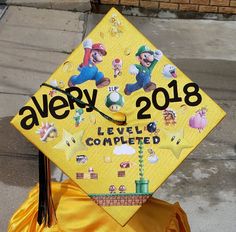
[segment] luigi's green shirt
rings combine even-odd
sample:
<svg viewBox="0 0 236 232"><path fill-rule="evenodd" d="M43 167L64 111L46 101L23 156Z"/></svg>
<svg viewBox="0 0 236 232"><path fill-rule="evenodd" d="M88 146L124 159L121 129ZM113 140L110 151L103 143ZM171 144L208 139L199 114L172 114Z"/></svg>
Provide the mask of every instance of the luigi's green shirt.
<svg viewBox="0 0 236 232"><path fill-rule="evenodd" d="M136 68L138 69L140 74L142 73L146 73L145 74L150 76L154 68L158 61L159 60L154 59L151 64L150 67L145 67L140 64L135 64Z"/></svg>

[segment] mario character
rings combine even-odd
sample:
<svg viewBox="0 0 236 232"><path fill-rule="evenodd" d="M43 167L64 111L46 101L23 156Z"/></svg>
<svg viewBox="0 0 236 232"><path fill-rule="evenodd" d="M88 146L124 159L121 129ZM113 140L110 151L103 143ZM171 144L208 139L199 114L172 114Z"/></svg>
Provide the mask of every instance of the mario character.
<svg viewBox="0 0 236 232"><path fill-rule="evenodd" d="M105 105L110 109L110 111L114 112L118 112L124 105L124 98L120 93L113 91L115 92L108 93L110 94L106 97L105 101Z"/></svg>
<svg viewBox="0 0 236 232"><path fill-rule="evenodd" d="M136 83L132 84L127 84L124 91L126 95L130 95L131 94L135 91L140 89L143 88L145 92L148 92L152 91L156 88L156 84L152 82L151 81L151 74L153 70L153 69L157 63L161 58L163 54L160 50L152 51L148 46L144 45L138 49L138 50L136 54L135 54L140 64L137 64L131 65L129 70L130 74L136 75Z"/></svg>
<svg viewBox="0 0 236 232"><path fill-rule="evenodd" d="M122 69L122 65L123 63L121 59L117 58L113 60L112 63L112 67L114 71L114 75L115 79L117 76L122 74L121 69Z"/></svg>
<svg viewBox="0 0 236 232"><path fill-rule="evenodd" d="M88 39L83 42L84 52L85 50L83 62L78 68L81 74L77 75L73 75L70 79L68 83L69 87L72 87L76 85L81 84L89 80L94 80L96 83L97 88L101 88L106 86L110 84L110 79L105 77L103 73L99 71L96 65L102 62L103 61L103 57L107 54L106 50L103 44L99 43L95 43L93 44L91 39Z"/></svg>

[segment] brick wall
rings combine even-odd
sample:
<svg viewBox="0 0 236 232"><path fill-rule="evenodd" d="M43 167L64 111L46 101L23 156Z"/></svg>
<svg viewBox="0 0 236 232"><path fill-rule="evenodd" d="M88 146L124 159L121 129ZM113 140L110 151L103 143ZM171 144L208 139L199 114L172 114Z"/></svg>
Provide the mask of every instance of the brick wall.
<svg viewBox="0 0 236 232"><path fill-rule="evenodd" d="M162 10L180 11L185 12L190 12L211 13L236 14L236 0L100 0L101 5L102 4L132 6L140 7L155 10L157 9Z"/></svg>
<svg viewBox="0 0 236 232"><path fill-rule="evenodd" d="M123 195L119 196L115 195L107 196L103 195L97 196L90 196L98 205L103 206L128 206L137 205L141 205L147 201L150 196L149 194L139 195L133 194L135 195Z"/></svg>

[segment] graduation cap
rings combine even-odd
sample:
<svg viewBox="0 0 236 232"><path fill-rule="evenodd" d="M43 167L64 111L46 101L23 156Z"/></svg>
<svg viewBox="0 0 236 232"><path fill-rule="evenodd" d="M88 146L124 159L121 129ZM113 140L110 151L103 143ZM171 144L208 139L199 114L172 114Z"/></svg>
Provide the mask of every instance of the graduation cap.
<svg viewBox="0 0 236 232"><path fill-rule="evenodd" d="M12 121L14 126L39 149L40 188L38 222L50 226L56 219L50 192L50 180L49 159L61 169L76 183L100 206L120 224L124 225L207 135L225 116L225 112L161 52L116 10L112 8L95 28L39 89L26 105L22 107Z"/></svg>

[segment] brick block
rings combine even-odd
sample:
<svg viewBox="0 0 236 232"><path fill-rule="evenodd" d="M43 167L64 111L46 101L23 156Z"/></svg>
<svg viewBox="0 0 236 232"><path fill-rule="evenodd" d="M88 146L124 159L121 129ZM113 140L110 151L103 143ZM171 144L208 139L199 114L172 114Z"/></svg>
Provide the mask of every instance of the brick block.
<svg viewBox="0 0 236 232"><path fill-rule="evenodd" d="M117 177L125 177L125 171L118 171L117 175L119 176Z"/></svg>
<svg viewBox="0 0 236 232"><path fill-rule="evenodd" d="M157 2L170 2L172 0L152 0L150 1ZM149 1L151 0L147 0L145 1Z"/></svg>
<svg viewBox="0 0 236 232"><path fill-rule="evenodd" d="M84 179L84 173L76 173L76 178L79 179Z"/></svg>
<svg viewBox="0 0 236 232"><path fill-rule="evenodd" d="M203 12L210 13L214 12L214 13L218 11L218 7L216 6L201 6L200 4L199 8L199 12Z"/></svg>
<svg viewBox="0 0 236 232"><path fill-rule="evenodd" d="M230 6L232 6L236 7L236 1L230 1Z"/></svg>
<svg viewBox="0 0 236 232"><path fill-rule="evenodd" d="M90 178L93 179L98 179L98 174L96 173L90 173Z"/></svg>
<svg viewBox="0 0 236 232"><path fill-rule="evenodd" d="M203 5L208 5L210 1L208 0L190 0L191 5L192 4Z"/></svg>
<svg viewBox="0 0 236 232"><path fill-rule="evenodd" d="M229 0L211 0L211 4L209 5L223 6L229 6Z"/></svg>
<svg viewBox="0 0 236 232"><path fill-rule="evenodd" d="M149 9L158 9L159 7L159 2L144 1L140 1L140 7L141 7Z"/></svg>
<svg viewBox="0 0 236 232"><path fill-rule="evenodd" d="M171 0L172 3L189 3L189 0Z"/></svg>
<svg viewBox="0 0 236 232"><path fill-rule="evenodd" d="M190 11L192 12L195 11L193 12L198 11L198 5L188 4L180 4L179 9L181 11Z"/></svg>
<svg viewBox="0 0 236 232"><path fill-rule="evenodd" d="M236 14L236 8L234 7L219 7L219 13L228 14Z"/></svg>
<svg viewBox="0 0 236 232"><path fill-rule="evenodd" d="M119 0L101 0L101 2L100 0L101 4L105 4L118 5L119 4Z"/></svg>
<svg viewBox="0 0 236 232"><path fill-rule="evenodd" d="M172 3L167 3L161 2L160 5L160 7L158 8L162 9L173 10L177 10L178 8L178 4Z"/></svg>
<svg viewBox="0 0 236 232"><path fill-rule="evenodd" d="M133 6L139 6L139 0L120 0L120 4L122 5Z"/></svg>

